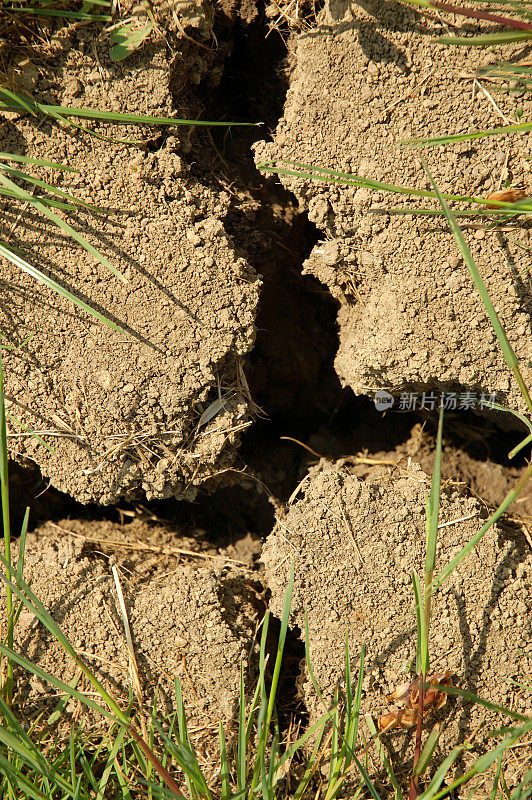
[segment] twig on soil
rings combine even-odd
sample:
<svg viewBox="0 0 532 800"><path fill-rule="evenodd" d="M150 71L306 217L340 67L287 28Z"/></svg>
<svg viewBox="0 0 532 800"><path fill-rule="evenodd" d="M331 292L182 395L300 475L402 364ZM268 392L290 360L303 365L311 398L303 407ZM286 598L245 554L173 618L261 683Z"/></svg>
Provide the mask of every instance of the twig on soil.
<svg viewBox="0 0 532 800"><path fill-rule="evenodd" d="M481 84L476 77L473 80L476 87L481 90L490 103L494 109L500 116L507 125L513 124L511 120L507 117L498 106L490 93Z"/></svg>
<svg viewBox="0 0 532 800"><path fill-rule="evenodd" d="M462 517L443 523L438 524L438 530L467 520L472 519L478 516L478 512L471 513L472 514Z"/></svg>
<svg viewBox="0 0 532 800"><path fill-rule="evenodd" d="M529 544L532 549L532 537L528 528L521 520L521 525L523 533Z"/></svg>
<svg viewBox="0 0 532 800"><path fill-rule="evenodd" d="M108 539L100 537L90 537L65 528L53 522L48 522L50 526L83 541L90 542L111 547L153 552L159 553L165 555L186 556L206 560L210 559L223 561L225 563L231 563L242 566L250 566L245 562L227 557L194 551L188 549L173 547L160 547L139 541L131 542ZM36 530L36 535L43 536L48 535Z"/></svg>
<svg viewBox="0 0 532 800"><path fill-rule="evenodd" d="M359 568L363 564L363 560L357 540L351 525L347 517L342 501L338 497L338 503L345 527L351 540L352 540L353 546L357 554L359 563L358 564Z"/></svg>
<svg viewBox="0 0 532 800"><path fill-rule="evenodd" d="M138 666L134 649L128 617L120 581L118 571L116 565L112 565L112 573L117 593L118 601L123 623L126 640L129 656L129 665L130 677L140 708L143 713L143 706L142 689L139 676ZM144 713L141 714L141 722L145 728ZM143 734L146 739L146 733L143 729Z"/></svg>
<svg viewBox="0 0 532 800"><path fill-rule="evenodd" d="M317 452L307 445L296 439L292 437L286 436L281 436L280 439L283 440L291 441L299 445L306 450L316 457L320 459L326 458Z"/></svg>

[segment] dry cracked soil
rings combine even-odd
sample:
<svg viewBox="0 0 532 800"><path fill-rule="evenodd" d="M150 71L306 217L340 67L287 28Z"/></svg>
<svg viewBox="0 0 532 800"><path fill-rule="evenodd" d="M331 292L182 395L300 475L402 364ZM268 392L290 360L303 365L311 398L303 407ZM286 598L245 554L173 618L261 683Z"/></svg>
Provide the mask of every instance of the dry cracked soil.
<svg viewBox="0 0 532 800"><path fill-rule="evenodd" d="M387 213L413 205L412 198L269 171L272 164L298 162L356 174L387 184L431 188L420 152L398 146L406 138L492 127L532 112L528 97L489 93L490 85L474 78L479 65L523 57L520 43L483 51L437 43L449 20L388 0L265 3L260 0L207 0L153 5L158 25L146 43L122 62L111 61L108 34L96 25L46 23L43 41L21 41L7 28L4 67L10 85L48 103L131 113L261 125L206 127L88 123L98 137L50 119L2 111L0 151L71 166L75 173L34 165L34 175L97 207L69 214L70 224L117 267L121 281L43 216L2 200L2 239L53 278L120 326L120 333L105 327L2 258L1 320L10 449L13 521L19 525L26 505L32 506L23 575L83 656L117 697L127 704L130 684L128 659L112 568L118 568L146 699L157 689L161 711L173 709L175 676L182 680L192 738L214 764L219 720L233 724L242 664L250 688L256 675L258 631L266 608L279 618L291 564L296 572L282 696L286 712L310 725L342 685L346 638L354 657L366 647L362 709L376 717L391 710L386 696L407 677L416 651L411 571L423 569L427 500L434 460L438 402L442 396L457 398L446 413L443 442L441 516L436 565L443 566L470 540L525 472L530 448L509 461L508 453L523 437L519 420L481 406L482 396L526 414L526 404L508 368L452 235L441 218ZM532 672L532 492L526 485L518 499L451 576L433 602L432 655L435 671L451 671L455 685L530 715ZM475 218L463 232L528 383L532 356L531 228L526 221L493 226ZM483 197L509 183L532 190L530 135L461 142L423 152L441 191ZM464 769L489 743L486 731L503 717L457 698L436 712L443 729L438 752L475 740L461 758ZM21 614L16 643L26 656L69 682L76 669L32 614ZM383 740L401 778L407 775L412 756L412 732L393 730ZM19 683L29 709L54 703L54 689L37 678ZM531 763L521 752L507 768L507 780L517 784ZM319 697L303 655L306 623L314 676L321 688ZM452 31L490 27L455 18ZM385 391L393 406L377 408L376 391ZM81 709L72 700L66 713L78 719Z"/></svg>

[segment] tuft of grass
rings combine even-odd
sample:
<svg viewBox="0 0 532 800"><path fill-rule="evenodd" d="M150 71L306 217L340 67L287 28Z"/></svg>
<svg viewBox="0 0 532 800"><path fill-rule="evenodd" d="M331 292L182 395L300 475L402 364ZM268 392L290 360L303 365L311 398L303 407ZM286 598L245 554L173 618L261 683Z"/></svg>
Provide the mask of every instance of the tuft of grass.
<svg viewBox="0 0 532 800"><path fill-rule="evenodd" d="M42 17L53 17L88 22L111 22L111 3L107 0L86 0L81 9L71 8L75 4L68 0L55 0L51 2L47 0L32 0L29 4L24 0L2 0L2 12L15 18L18 14ZM101 9L105 9L105 13L99 13Z"/></svg>

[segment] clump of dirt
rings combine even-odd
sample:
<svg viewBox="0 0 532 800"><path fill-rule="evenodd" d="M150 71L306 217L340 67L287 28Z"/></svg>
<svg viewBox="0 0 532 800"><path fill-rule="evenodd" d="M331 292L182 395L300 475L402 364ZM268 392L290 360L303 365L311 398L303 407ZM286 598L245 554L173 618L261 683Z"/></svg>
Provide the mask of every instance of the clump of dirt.
<svg viewBox="0 0 532 800"><path fill-rule="evenodd" d="M340 380L358 395L383 387L397 393L406 387L462 388L473 391L497 392L511 407L525 408L519 391L514 387L479 298L447 226L429 218L388 215L388 208L430 204L376 191L280 176L282 183L294 193L327 240L316 245L303 270L326 284L339 303L340 344L335 364ZM469 101L465 82L480 63L497 58L512 59L519 51L518 45L479 55L478 50L446 46L433 41L444 23L395 3L373 2L358 4L329 0L313 32L300 34L289 42L293 66L284 115L276 129L273 143L256 144L257 163L288 160L350 172L389 184L425 189L431 186L417 152L399 147L401 141L411 137L489 128L500 124L500 114L511 119L518 106L530 110L527 99L497 94L498 112L480 89ZM531 361L530 313L532 306L528 273L532 265L527 225L509 231L475 220L464 225L467 241L503 324L522 364ZM423 152L442 192L485 196L507 180L532 188L527 142L495 138L447 146L444 159L436 147Z"/></svg>
<svg viewBox="0 0 532 800"><path fill-rule="evenodd" d="M345 641L347 636L356 663L362 644L366 646L363 709L373 714L387 710L386 695L407 679L415 652L416 622L413 608L412 569L423 573L425 541L425 510L430 481L415 463L394 472L382 467L365 480L358 479L344 460L335 464L322 463L310 470L297 499L290 505L267 540L262 555L273 613L280 614L291 562L296 567L291 621L304 631L305 612L308 616L310 657L315 676L325 699L330 700L345 671ZM439 673L452 669L457 685L523 712L530 711L530 698L511 681L530 683L532 664L529 642L532 631L532 618L527 603L532 581L532 554L526 541L510 527L492 527L436 594L431 623L431 669ZM482 526L488 514L476 500L445 489L441 499L440 530L437 554L437 571L449 562ZM450 701L441 719L445 729L441 742L452 746L463 741L487 716L481 706L467 706ZM323 710L307 672L302 679L306 703L313 719Z"/></svg>
<svg viewBox="0 0 532 800"><path fill-rule="evenodd" d="M177 554L176 547L198 550L197 544L137 520L126 526L105 522L81 523L73 520L44 525L28 536L24 566L24 577L78 651L119 702L126 705L131 682L128 670L128 655L111 567L116 563L125 599L145 701L149 708L157 685L160 710L169 711L175 706L174 677L180 678L192 729L201 732L199 740L216 736L219 720L230 721L238 693L240 663L247 665L254 646L254 635L264 607L252 573L242 565L238 565L208 549L202 551L205 560ZM18 650L43 668L68 682L76 670L65 652L29 611L23 611L16 629ZM30 699L41 707L50 690L40 681L30 681ZM28 689L21 685L21 698ZM27 714L32 712L25 698ZM75 713L75 703L68 711ZM120 544L118 552L113 545Z"/></svg>
<svg viewBox="0 0 532 800"><path fill-rule="evenodd" d="M193 178L179 154L177 140L170 135L156 152L118 144L116 138L143 138L140 130L106 126L105 135L113 139L81 138L70 130L22 120L1 130L2 149L75 167L79 174L61 174L42 168L41 177L102 208L100 214L75 214L73 226L108 257L125 278L124 284L52 226L31 213L19 216L18 209L4 205L5 238L42 269L121 326L125 333L115 333L74 308L4 261L2 275L5 302L2 325L4 337L14 349L6 359L6 389L11 411L24 426L10 446L14 458L35 461L54 485L83 502L111 503L144 491L147 497L194 497L198 485L231 467L240 432L250 423L249 397L242 371L242 356L251 349L255 336L254 320L261 281L243 257L235 252L222 224L229 205L229 194L208 189ZM168 84L169 63L162 44L154 42L123 64L111 63L106 47L99 48L97 65L87 30L72 34L70 49L47 70L46 87L56 100L94 108L160 115L173 113ZM53 447L53 453L25 432L29 427Z"/></svg>

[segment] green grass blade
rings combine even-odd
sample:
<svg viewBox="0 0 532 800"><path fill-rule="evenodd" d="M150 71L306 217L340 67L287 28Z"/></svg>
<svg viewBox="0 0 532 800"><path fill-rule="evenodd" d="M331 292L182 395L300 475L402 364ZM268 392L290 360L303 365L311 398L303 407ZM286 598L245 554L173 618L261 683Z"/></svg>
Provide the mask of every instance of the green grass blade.
<svg viewBox="0 0 532 800"><path fill-rule="evenodd" d="M5 614L7 633L7 647L12 650L14 638L13 593L10 583L12 575L11 566L11 542L10 509L8 457L6 420L3 364L2 352L0 347L0 495L2 510L2 522L4 543L5 569L5 577L7 582L6 591L6 605ZM13 693L13 663L8 655L5 676L5 683L2 689L8 706L11 705Z"/></svg>
<svg viewBox="0 0 532 800"><path fill-rule="evenodd" d="M53 200L46 197L39 197L38 200L39 206L44 205L51 208L55 208L72 212L79 210L77 206L71 204ZM14 200L26 203L26 201L21 199L19 193L0 187L0 196L7 197Z"/></svg>
<svg viewBox="0 0 532 800"><path fill-rule="evenodd" d="M15 12L18 13L40 16L54 17L84 21L95 21L109 22L112 20L112 16L106 15L88 14L88 13L67 10L49 9L48 10L29 7L18 7Z"/></svg>
<svg viewBox="0 0 532 800"><path fill-rule="evenodd" d="M331 714L332 724L332 734L330 752L329 774L327 791L325 796L325 800L331 800L332 794L331 790L335 785L338 779L341 767L341 761L339 758L339 728L340 724L339 713L339 692L338 687L335 687L334 700L335 711Z"/></svg>
<svg viewBox="0 0 532 800"><path fill-rule="evenodd" d="M33 743L5 701L0 696L0 712L2 719L2 725L0 725L0 731L15 738L16 742L16 748L14 748L21 758L32 765L35 770L44 774L50 772L50 767L44 756ZM4 741L7 746L10 746L8 742Z"/></svg>
<svg viewBox="0 0 532 800"><path fill-rule="evenodd" d="M111 264L108 259L104 256L80 234L52 211L43 203L8 179L0 171L0 183L9 189L18 193L21 199L25 200L35 207L51 221L78 243L98 261L104 266L124 284L128 283L127 279Z"/></svg>
<svg viewBox="0 0 532 800"><path fill-rule="evenodd" d="M373 783L369 777L364 767L357 757L353 753L353 759L361 775L363 780L367 787L373 799L374 800L382 800L376 789Z"/></svg>
<svg viewBox="0 0 532 800"><path fill-rule="evenodd" d="M416 623L416 629L417 633L416 638L416 672L418 675L421 671L422 665L421 658L423 635L423 616L422 611L423 607L421 586L417 573L413 569L412 574L413 589L415 601Z"/></svg>
<svg viewBox="0 0 532 800"><path fill-rule="evenodd" d="M505 134L516 133L525 133L532 130L532 123L524 122L490 129L482 131L471 131L466 133L447 135L436 137L423 137L406 140L401 143L406 146L430 146L470 140Z"/></svg>
<svg viewBox="0 0 532 800"><path fill-rule="evenodd" d="M89 698L84 694L68 684L65 683L40 667L14 651L9 649L6 645L0 643L0 653L11 658L13 662L17 664L27 671L53 686L57 691L67 695L72 698L78 700L89 708L113 722L117 721L116 716L105 708Z"/></svg>
<svg viewBox="0 0 532 800"><path fill-rule="evenodd" d="M25 513L22 524L19 540L19 548L16 572L17 578L23 578L24 563L25 555L26 542L29 522L30 508L26 507Z"/></svg>
<svg viewBox="0 0 532 800"><path fill-rule="evenodd" d="M70 696L65 694L65 696L60 698L46 722L47 729L50 729L64 717L64 712L70 700ZM81 673L78 671L69 682L69 687L76 689L80 679Z"/></svg>
<svg viewBox="0 0 532 800"><path fill-rule="evenodd" d="M395 793L395 800L403 800L403 793L392 766L388 758L387 758L385 749L382 743L370 713L365 715L365 720L377 750L380 762L381 762L387 773Z"/></svg>
<svg viewBox="0 0 532 800"><path fill-rule="evenodd" d="M30 275L36 280L54 291L65 299L71 302L79 308L89 314L100 322L120 333L125 333L119 326L78 298L59 284L0 243L0 256L3 256L20 269Z"/></svg>
<svg viewBox="0 0 532 800"><path fill-rule="evenodd" d="M417 762L414 768L414 774L420 776L423 774L429 765L433 754L438 742L439 737L442 731L441 726L436 724L432 729L429 735Z"/></svg>
<svg viewBox="0 0 532 800"><path fill-rule="evenodd" d="M60 163L47 161L48 160L37 159L26 156L5 152L0 152L0 160L12 161L19 163L41 166L56 170L70 172L79 174L80 170L71 166Z"/></svg>
<svg viewBox="0 0 532 800"><path fill-rule="evenodd" d="M426 789L419 795L418 800L432 800L439 790L443 781L454 763L466 747L466 745L461 745L452 749L440 766Z"/></svg>
<svg viewBox="0 0 532 800"><path fill-rule="evenodd" d="M458 217L500 217L502 216L515 217L519 215L527 215L532 213L532 206L528 205L517 208L515 203L513 208L485 209L453 210L454 215ZM443 217L444 213L439 209L415 208L410 207L406 208L393 207L384 209L369 209L369 213L381 215L385 214L393 216L414 216Z"/></svg>
<svg viewBox="0 0 532 800"><path fill-rule="evenodd" d="M431 488L427 510L426 535L425 582L424 605L422 621L421 660L421 672L425 679L428 675L429 663L429 636L431 612L432 586L435 563L439 516L441 483L442 436L443 428L444 410L443 405L440 409L435 456Z"/></svg>
<svg viewBox="0 0 532 800"><path fill-rule="evenodd" d="M486 533L516 499L524 486L532 476L532 464L530 464L514 489L509 492L501 504L482 527L462 549L449 563L445 568L440 571L433 583L433 591L445 581L461 562L474 548Z"/></svg>
<svg viewBox="0 0 532 800"><path fill-rule="evenodd" d="M0 163L0 170L14 178L28 182L51 193L71 201L74 207L79 206L95 212L101 211L97 207L80 199L61 189L39 179L27 173ZM30 195L34 201L40 203L42 198ZM27 202L24 197L19 198Z"/></svg>
<svg viewBox="0 0 532 800"><path fill-rule="evenodd" d="M351 702L351 688L347 692L347 684L350 683L350 658L347 637L346 635L346 693L350 700L346 705L346 730L344 740L345 749L344 762L344 771L348 769L352 761L352 754L354 751L358 734L360 715L360 708L362 696L362 687L364 675L365 651L365 646L363 643L360 652L357 683L354 695Z"/></svg>
<svg viewBox="0 0 532 800"><path fill-rule="evenodd" d="M63 631L25 581L15 573L17 586L7 577L7 573L13 575L12 567L1 554L0 561L6 571L6 575L0 574L0 579L24 604L43 624L61 645L74 661L111 711L112 720L118 719L130 728L130 721L123 713L118 705L79 656ZM2 652L8 654L25 668L35 672L38 667L2 645ZM61 681L61 691L74 691ZM77 693L82 701L88 704L88 699ZM53 676L49 675L43 679L52 682ZM103 710L99 705L94 705L99 711L103 714Z"/></svg>
<svg viewBox="0 0 532 800"><path fill-rule="evenodd" d="M509 43L527 41L532 39L532 33L528 31L503 32L468 37L466 36L446 36L438 37L435 41L442 44L478 47L485 47L496 46Z"/></svg>
<svg viewBox="0 0 532 800"><path fill-rule="evenodd" d="M429 190L425 190L384 183L365 178L351 173L345 173L327 168L319 167L302 163L282 160L280 163L292 165L295 169L275 166L275 162L265 162L257 165L258 169L264 172L296 177L317 181L323 181L330 184L348 185L413 196L436 198L436 194ZM455 201L468 202L473 202L485 205L491 203L487 199L461 195L455 195L445 194L446 199Z"/></svg>
<svg viewBox="0 0 532 800"><path fill-rule="evenodd" d="M508 708L492 702L464 689L458 687L435 684L434 687L444 692L449 695L454 696L461 697L472 703L480 705L487 709L507 716L519 722L532 722L531 717L515 712Z"/></svg>
<svg viewBox="0 0 532 800"><path fill-rule="evenodd" d="M107 111L99 109L92 109L45 104L37 102L0 87L0 95L4 95L5 100L0 102L0 106L12 110L24 110L34 115L39 113L52 115L66 118L71 117L82 119L137 125L177 125L211 127L251 127L256 127L262 123L208 121L133 114Z"/></svg>
<svg viewBox="0 0 532 800"><path fill-rule="evenodd" d="M115 741L109 751L107 761L97 785L97 792L94 800L104 800L106 790L114 765L115 759L122 745L125 735L125 730L123 727L117 734Z"/></svg>
<svg viewBox="0 0 532 800"><path fill-rule="evenodd" d="M247 734L245 714L245 691L243 665L241 663L240 670L240 683L239 706L239 721L238 730L237 753L236 773L237 781L237 791L243 791L246 784L246 763L247 741Z"/></svg>
<svg viewBox="0 0 532 800"><path fill-rule="evenodd" d="M227 750L225 733L223 727L222 721L220 719L219 726L220 758L220 771L221 793L221 800L227 800L231 797L230 784L230 768Z"/></svg>
<svg viewBox="0 0 532 800"><path fill-rule="evenodd" d="M501 752L498 762L496 773L494 779L490 800L497 800L497 796L500 777L501 771L503 754Z"/></svg>
<svg viewBox="0 0 532 800"><path fill-rule="evenodd" d="M306 793L311 780L313 776L318 768L319 764L318 754L324 730L324 722L313 745L313 748L307 760L307 764L304 773L295 790L292 800L300 800ZM321 719L325 720L326 716Z"/></svg>
<svg viewBox="0 0 532 800"><path fill-rule="evenodd" d="M508 366L518 384L529 410L532 412L532 402L520 372L517 358L509 342L493 305L461 230L441 193L440 193L427 165L423 164L425 168L460 251L469 270L471 277L480 296L497 338L500 348Z"/></svg>
<svg viewBox="0 0 532 800"><path fill-rule="evenodd" d="M32 800L49 800L49 796L42 793L36 785L24 776L22 772L15 767L12 762L7 760L0 752L0 773L8 778L10 787L16 786L24 794L21 796L32 798ZM7 796L11 798L15 798L15 794L11 791Z"/></svg>
<svg viewBox="0 0 532 800"><path fill-rule="evenodd" d="M491 751L481 756L476 760L471 768L456 779L442 790L432 796L433 800L438 800L442 797L448 794L452 795L457 788L465 783L469 782L474 776L484 773L489 769L496 759L500 758L503 753L513 744L517 741L521 734L516 733L502 742ZM427 800L424 796L422 800Z"/></svg>
<svg viewBox="0 0 532 800"><path fill-rule="evenodd" d="M281 624L277 648L277 653L272 677L266 717L265 728L269 727L272 717L276 694L278 684L289 620L291 601L293 589L294 577L294 565L292 564L290 571L289 582L285 594L281 619Z"/></svg>
<svg viewBox="0 0 532 800"><path fill-rule="evenodd" d="M28 426L27 426L21 421L14 417L10 414L6 414L7 419L13 424L26 432L30 436L35 439L47 450L53 455L56 456L58 455L57 451L49 445L37 434Z"/></svg>
<svg viewBox="0 0 532 800"><path fill-rule="evenodd" d="M330 712L326 712L304 732L293 744L288 747L279 760L277 767L278 770L288 761L292 759L296 752L316 733L318 734L317 739L317 743L321 741L323 737L324 729L326 723L330 718ZM319 744L315 744L316 750L319 749Z"/></svg>

